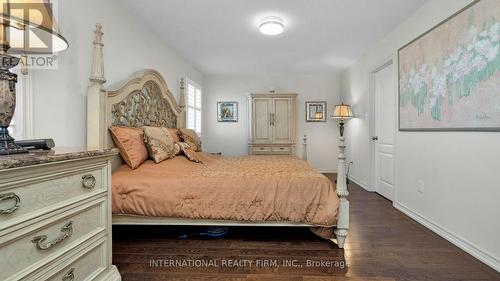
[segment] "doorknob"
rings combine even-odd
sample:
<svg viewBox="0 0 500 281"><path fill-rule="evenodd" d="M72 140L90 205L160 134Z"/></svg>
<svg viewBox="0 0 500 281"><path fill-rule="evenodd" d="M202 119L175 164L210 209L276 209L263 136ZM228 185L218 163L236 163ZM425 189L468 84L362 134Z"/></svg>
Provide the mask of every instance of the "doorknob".
<svg viewBox="0 0 500 281"><path fill-rule="evenodd" d="M378 140L378 136L374 136L371 138L373 141L377 141Z"/></svg>

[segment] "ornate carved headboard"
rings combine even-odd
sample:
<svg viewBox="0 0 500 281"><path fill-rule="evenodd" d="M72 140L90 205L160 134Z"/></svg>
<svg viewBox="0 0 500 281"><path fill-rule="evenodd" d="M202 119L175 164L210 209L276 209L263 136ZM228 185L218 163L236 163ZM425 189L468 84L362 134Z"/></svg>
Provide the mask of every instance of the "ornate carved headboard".
<svg viewBox="0 0 500 281"><path fill-rule="evenodd" d="M171 108L177 105L172 105L169 99L163 97L162 91L158 84L148 78L144 79L145 74L148 75L157 74L155 73L145 73L138 79L147 81L142 85L138 83L142 88L134 90L128 94L125 98L118 102L111 105L111 126L131 126L135 127L148 126L163 126L173 128L177 128L177 116L180 110L175 111ZM115 93L119 94L123 90L121 90ZM123 93L129 93L126 89ZM111 96L110 91L107 96Z"/></svg>
<svg viewBox="0 0 500 281"><path fill-rule="evenodd" d="M112 126L128 126L132 127L153 126L163 126L173 128L183 128L185 124L184 97L184 80L180 80L179 104L177 104L164 79L158 71L149 69L137 72L123 82L111 87L107 90L103 87L105 82L102 48L102 26L97 23L94 35L91 73L87 96L87 147L100 148L112 147L113 143L108 128Z"/></svg>

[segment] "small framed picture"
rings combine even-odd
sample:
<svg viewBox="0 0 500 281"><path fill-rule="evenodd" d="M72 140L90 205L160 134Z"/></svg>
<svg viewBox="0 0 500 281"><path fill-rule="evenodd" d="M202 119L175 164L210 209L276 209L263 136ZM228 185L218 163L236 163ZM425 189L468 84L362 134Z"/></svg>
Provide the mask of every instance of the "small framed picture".
<svg viewBox="0 0 500 281"><path fill-rule="evenodd" d="M325 101L307 101L306 104L306 122L326 122L327 110L327 102Z"/></svg>
<svg viewBox="0 0 500 281"><path fill-rule="evenodd" d="M234 101L230 101L232 102L217 102L217 110L218 122L238 122L238 102Z"/></svg>

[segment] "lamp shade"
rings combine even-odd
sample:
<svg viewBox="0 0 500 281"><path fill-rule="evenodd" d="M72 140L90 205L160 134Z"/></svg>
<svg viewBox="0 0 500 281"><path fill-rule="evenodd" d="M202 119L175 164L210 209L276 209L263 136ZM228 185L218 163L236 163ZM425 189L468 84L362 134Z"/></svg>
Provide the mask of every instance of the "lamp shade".
<svg viewBox="0 0 500 281"><path fill-rule="evenodd" d="M344 119L351 118L353 117L350 105L346 105L342 103L343 104L337 105L335 106L333 116L332 114L332 118L340 119Z"/></svg>
<svg viewBox="0 0 500 281"><path fill-rule="evenodd" d="M46 54L59 52L68 48L67 40L61 35L53 14L52 5L48 0L0 0L0 24L2 25L0 29L0 40L2 40L3 49L11 52L26 53L33 53Z"/></svg>

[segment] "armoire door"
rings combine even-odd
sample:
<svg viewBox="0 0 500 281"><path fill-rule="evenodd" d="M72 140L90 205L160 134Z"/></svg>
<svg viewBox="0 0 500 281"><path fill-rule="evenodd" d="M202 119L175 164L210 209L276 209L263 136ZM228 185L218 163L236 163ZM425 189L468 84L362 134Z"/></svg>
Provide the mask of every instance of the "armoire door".
<svg viewBox="0 0 500 281"><path fill-rule="evenodd" d="M291 104L290 103L290 99L286 98L273 98L273 110L271 117L271 121L273 134L273 143L290 143L291 136L290 115Z"/></svg>
<svg viewBox="0 0 500 281"><path fill-rule="evenodd" d="M253 131L253 143L267 143L272 142L272 131L271 127L272 123L271 115L272 109L272 99L268 98L255 98L253 102L253 117L254 117L252 129Z"/></svg>

